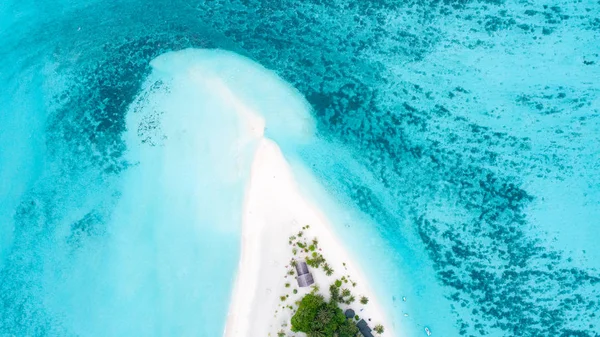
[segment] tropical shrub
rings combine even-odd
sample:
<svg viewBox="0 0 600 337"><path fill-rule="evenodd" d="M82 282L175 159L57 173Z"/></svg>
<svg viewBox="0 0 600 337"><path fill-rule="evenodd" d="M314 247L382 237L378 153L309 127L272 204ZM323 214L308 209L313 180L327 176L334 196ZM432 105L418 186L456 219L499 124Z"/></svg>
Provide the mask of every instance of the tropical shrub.
<svg viewBox="0 0 600 337"><path fill-rule="evenodd" d="M339 286L338 288L335 284L331 284L329 288L331 300L331 302L338 303L342 301L342 297L341 296Z"/></svg>
<svg viewBox="0 0 600 337"><path fill-rule="evenodd" d="M345 315L335 302L326 303L322 295L309 293L299 303L298 308L291 320L291 330L295 332L304 332L310 337L326 337L341 336L339 332L343 329L349 332L350 327L343 327L346 321Z"/></svg>
<svg viewBox="0 0 600 337"><path fill-rule="evenodd" d="M340 326L338 332L338 337L357 337L359 334L359 330L357 326L350 320L345 320Z"/></svg>
<svg viewBox="0 0 600 337"><path fill-rule="evenodd" d="M299 304L297 311L291 319L291 330L295 332L308 332L312 330L311 326L316 317L318 312L320 308L326 305L323 296L316 294L310 293L303 297Z"/></svg>

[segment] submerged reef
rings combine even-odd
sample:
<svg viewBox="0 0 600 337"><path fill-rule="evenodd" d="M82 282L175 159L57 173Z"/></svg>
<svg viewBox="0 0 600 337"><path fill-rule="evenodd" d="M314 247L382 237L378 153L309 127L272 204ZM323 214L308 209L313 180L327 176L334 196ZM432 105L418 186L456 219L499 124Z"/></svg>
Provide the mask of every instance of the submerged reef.
<svg viewBox="0 0 600 337"><path fill-rule="evenodd" d="M43 54L65 81L45 94L47 116L45 145L52 165L44 174L49 179L30 188L16 209L13 247L0 272L0 332L34 336L71 335L44 313L37 299L45 252L54 248L56 238L50 234L62 220L60 211L86 200L91 209L72 223L63 243L74 249L106 231L102 228L119 193L111 181L130 164L122 159L125 114L150 70L149 61L167 51L189 48L224 48L246 55L276 72L300 91L312 105L320 138L347 148L381 187L377 190L358 179L335 177L315 170L324 180L331 179L356 206L376 220L379 229L392 244L407 235L405 223L416 232L435 269L437 279L444 287L460 336L600 336L600 275L594 264L553 242L556 227L579 226L592 220L600 201L600 165L598 160L600 117L600 17L599 2L439 1L291 1L219 0L209 2L133 3L127 5L93 4L69 11L65 20L51 14L22 40L7 37L0 51L23 61L23 70ZM565 191L564 200L577 199L587 208L572 210L575 220L545 219L537 221L531 210L552 197L542 187L550 184ZM17 41L24 45L44 42L40 50L25 50ZM0 74L14 80L14 74L8 71ZM76 35L79 27L86 36Z"/></svg>
<svg viewBox="0 0 600 337"><path fill-rule="evenodd" d="M461 335L570 336L597 336L600 332L597 314L600 310L600 276L597 270L576 264L568 254L553 246L544 226L528 219L527 208L539 195L520 186L526 181L560 181L577 177L589 182L589 208L598 205L599 167L593 155L599 141L592 136L600 124L598 80L588 75L599 58L597 17L600 3L578 2L548 4L505 1L335 2L306 1L291 12L289 2L240 1L219 21L220 13L230 7L231 1L220 1L222 6L199 6L199 11L215 28L224 32L262 63L273 68L302 92L312 104L323 138L338 140L355 151L356 157L386 189L386 194L374 193L369 187L347 181L345 190L363 211L372 215L391 238L403 236L401 221L411 220L436 267L438 279L447 287ZM562 54L576 58L576 63L562 61Z"/></svg>

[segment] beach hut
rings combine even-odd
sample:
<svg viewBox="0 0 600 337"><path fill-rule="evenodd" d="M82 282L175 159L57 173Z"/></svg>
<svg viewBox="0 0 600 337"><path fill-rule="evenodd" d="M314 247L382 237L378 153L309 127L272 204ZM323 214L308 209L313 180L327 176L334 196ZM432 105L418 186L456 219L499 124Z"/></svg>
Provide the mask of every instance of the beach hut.
<svg viewBox="0 0 600 337"><path fill-rule="evenodd" d="M357 328L358 326L359 330L364 337L373 337L375 336L371 333L371 329L368 325L367 322L363 319L361 319L357 324Z"/></svg>
<svg viewBox="0 0 600 337"><path fill-rule="evenodd" d="M297 279L300 288L301 287L307 287L313 284L314 280L312 275L309 271L306 262L301 261L296 263Z"/></svg>
<svg viewBox="0 0 600 337"><path fill-rule="evenodd" d="M299 287L307 287L313 284L315 282L311 273L306 273L308 274L304 274L297 277L297 282L298 280Z"/></svg>
<svg viewBox="0 0 600 337"><path fill-rule="evenodd" d="M309 273L308 267L306 263L307 262L301 261L296 263L296 267L297 275L303 275Z"/></svg>
<svg viewBox="0 0 600 337"><path fill-rule="evenodd" d="M351 309L347 309L345 312L345 314L346 318L347 318L351 319L355 317L355 311Z"/></svg>

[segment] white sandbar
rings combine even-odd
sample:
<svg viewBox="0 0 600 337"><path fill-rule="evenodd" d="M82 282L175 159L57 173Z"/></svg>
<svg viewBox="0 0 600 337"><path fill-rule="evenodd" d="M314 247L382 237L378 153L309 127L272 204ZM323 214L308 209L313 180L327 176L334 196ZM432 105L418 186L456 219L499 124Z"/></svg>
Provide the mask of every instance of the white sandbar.
<svg viewBox="0 0 600 337"><path fill-rule="evenodd" d="M304 225L309 225L303 236L309 239L317 237L324 256L335 272L329 277L320 269L310 268L321 291L327 297L329 285L336 279L349 275L352 280L357 283L356 287L348 286L357 299L351 306L362 319L373 319L368 323L372 327L381 323L385 328L384 336L397 336L369 287L366 279L357 267L353 264L344 248L331 231L328 221L318 208L300 193L292 171L277 145L264 137L258 147L253 161L250 181L245 200L242 234L241 258L224 336L229 337L276 336L284 324L288 323L287 331L293 311L282 306L292 305L311 289L298 287L294 276L285 275L293 255L289 243L289 236L296 234ZM359 303L359 299L362 295L369 297L369 302L366 306ZM289 298L282 302L279 297L289 293ZM298 293L294 295L291 289L298 289ZM289 288L284 287L286 283L292 284Z"/></svg>

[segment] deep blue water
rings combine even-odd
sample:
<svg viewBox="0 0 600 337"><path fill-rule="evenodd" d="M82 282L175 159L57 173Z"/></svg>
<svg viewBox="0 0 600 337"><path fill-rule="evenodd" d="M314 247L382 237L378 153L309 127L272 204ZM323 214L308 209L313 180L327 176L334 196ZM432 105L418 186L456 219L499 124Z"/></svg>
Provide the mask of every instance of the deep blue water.
<svg viewBox="0 0 600 337"><path fill-rule="evenodd" d="M125 200L142 200L160 214L160 190L141 182L138 196L123 190L123 183L135 168L125 159L127 110L142 91L151 70L149 62L163 53L188 48L221 48L241 54L270 69L300 91L312 106L318 134L309 144L281 143L288 158L308 167L325 190L351 214L336 220L336 231L350 244L360 244L367 252L360 259L399 330L418 337L428 325L435 336L600 336L600 247L600 163L600 1L249 1L173 1L167 2L7 1L0 3L0 269L0 336L92 336L108 325L128 335L185 335L170 326L182 326L206 336L220 335L230 295L227 286L188 307L174 306L151 330L145 331L133 304L118 305L118 298L101 308L88 305L115 293L115 288L93 287L93 266L116 269L121 257L104 255L105 238L115 233L115 214L129 214L132 218L122 223L147 223L141 215L119 209ZM233 230L220 247L229 254L206 263L223 262L204 283L232 282L236 264L238 236ZM161 288L159 283L143 285L150 291L139 294L147 306L167 305L148 294ZM199 240L198 256L206 256L209 243ZM139 241L140 255L146 255L143 237L132 235ZM164 301L188 298L171 293ZM360 234L371 240L358 242ZM183 239L181 232L170 239Z"/></svg>

